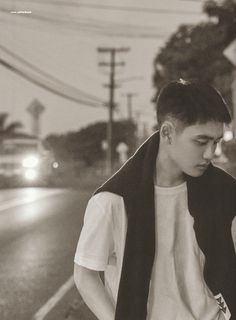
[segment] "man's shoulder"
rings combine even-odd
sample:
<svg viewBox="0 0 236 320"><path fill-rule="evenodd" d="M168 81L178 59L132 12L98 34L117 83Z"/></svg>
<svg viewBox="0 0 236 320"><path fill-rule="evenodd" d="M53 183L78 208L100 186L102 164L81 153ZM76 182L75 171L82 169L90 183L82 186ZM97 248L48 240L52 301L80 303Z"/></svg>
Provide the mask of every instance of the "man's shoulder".
<svg viewBox="0 0 236 320"><path fill-rule="evenodd" d="M123 197L117 194L107 191L102 191L95 194L90 198L89 202L90 204L92 203L97 206L106 211L111 210L118 209L122 206L124 206L124 202Z"/></svg>
<svg viewBox="0 0 236 320"><path fill-rule="evenodd" d="M93 195L90 200L101 203L116 203L122 201L123 201L123 197L115 193L108 191L102 191Z"/></svg>

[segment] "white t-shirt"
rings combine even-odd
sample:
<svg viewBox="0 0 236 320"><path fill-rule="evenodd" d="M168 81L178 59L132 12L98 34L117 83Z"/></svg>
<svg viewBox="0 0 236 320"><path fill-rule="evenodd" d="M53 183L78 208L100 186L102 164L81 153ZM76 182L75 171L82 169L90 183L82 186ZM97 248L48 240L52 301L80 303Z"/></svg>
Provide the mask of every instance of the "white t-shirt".
<svg viewBox="0 0 236 320"><path fill-rule="evenodd" d="M197 244L193 227L193 219L188 211L187 202L187 192L186 183L176 187L168 188L155 187L156 225L156 252L151 281L148 304L148 320L218 320L222 314L213 295L207 287L203 278L204 256ZM116 303L121 272L127 228L127 221L123 197L107 192L101 192L91 198L86 209L84 221L74 260L78 264L92 270L104 271L106 287L115 304Z"/></svg>
<svg viewBox="0 0 236 320"><path fill-rule="evenodd" d="M156 253L153 267L149 298L149 318L157 320L161 319L176 320L191 320L198 319L203 320L218 319L219 313L219 308L213 295L206 285L203 277L203 273L205 258L197 243L193 226L194 221L188 210L187 201L187 187L185 182L183 184L170 188L155 186L156 230Z"/></svg>

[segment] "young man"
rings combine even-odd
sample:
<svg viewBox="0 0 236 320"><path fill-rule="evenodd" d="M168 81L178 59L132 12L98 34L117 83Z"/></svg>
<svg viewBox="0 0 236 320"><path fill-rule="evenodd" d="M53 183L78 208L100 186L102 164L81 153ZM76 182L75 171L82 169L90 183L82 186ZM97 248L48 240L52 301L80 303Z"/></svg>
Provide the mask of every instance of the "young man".
<svg viewBox="0 0 236 320"><path fill-rule="evenodd" d="M211 86L197 82L180 81L170 82L161 92L157 101L157 114L159 130L150 137L114 176L98 189L88 203L83 227L75 256L75 282L85 302L99 320L220 320L227 319L236 320L236 258L231 229L232 222L236 212L236 181L225 172L211 164L217 144L223 136L223 126L231 120L226 106L220 94ZM99 276L99 271L105 271L105 286Z"/></svg>

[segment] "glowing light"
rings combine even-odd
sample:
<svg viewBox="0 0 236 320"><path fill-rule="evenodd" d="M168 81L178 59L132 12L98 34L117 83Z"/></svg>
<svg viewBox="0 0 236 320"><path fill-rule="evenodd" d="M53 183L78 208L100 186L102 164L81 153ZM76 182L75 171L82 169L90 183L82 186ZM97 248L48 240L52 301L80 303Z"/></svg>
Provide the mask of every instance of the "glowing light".
<svg viewBox="0 0 236 320"><path fill-rule="evenodd" d="M24 175L27 180L31 181L36 179L38 175L36 170L32 169L28 169L28 171L27 169Z"/></svg>
<svg viewBox="0 0 236 320"><path fill-rule="evenodd" d="M227 130L227 131L224 132L224 138L223 136L224 141L228 142L229 141L233 139L233 135L232 131Z"/></svg>
<svg viewBox="0 0 236 320"><path fill-rule="evenodd" d="M55 163L54 161L52 166L54 167L52 168L56 168L55 169L59 167L59 163L55 161Z"/></svg>
<svg viewBox="0 0 236 320"><path fill-rule="evenodd" d="M22 162L22 164L24 168L33 168L37 166L39 162L39 158L38 157L34 155L29 155L31 156L27 156Z"/></svg>

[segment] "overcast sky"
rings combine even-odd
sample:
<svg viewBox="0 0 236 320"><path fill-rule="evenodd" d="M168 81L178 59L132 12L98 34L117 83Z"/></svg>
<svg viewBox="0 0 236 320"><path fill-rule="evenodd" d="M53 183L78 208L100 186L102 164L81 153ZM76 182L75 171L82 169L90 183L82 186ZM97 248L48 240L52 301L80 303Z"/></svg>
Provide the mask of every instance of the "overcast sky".
<svg viewBox="0 0 236 320"><path fill-rule="evenodd" d="M202 13L202 2L195 0L128 0L92 0L88 1L70 0L0 0L0 58L5 65L0 64L0 112L9 112L9 121L18 120L22 121L27 132L31 132L31 118L26 109L34 99L38 99L46 108L41 117L41 134L43 138L50 133L62 133L72 130L76 130L90 123L107 120L108 114L106 108L98 105L90 106L61 97L38 86L37 83L73 97L79 100L84 100L84 93L104 101L108 101L109 91L104 86L109 80L109 67L99 67L98 62L109 62L109 54L98 54L97 47L129 48L128 52L116 54L116 62L125 62L125 66L117 68L116 79L126 79L115 92L115 99L119 106L115 114L116 118L127 118L126 93L134 93L133 102L133 114L137 116L139 111L141 120L150 123L154 121L153 107L150 101L153 93L152 85L153 59L170 35L183 23L197 23L207 18ZM34 82L23 79L22 75Z"/></svg>

